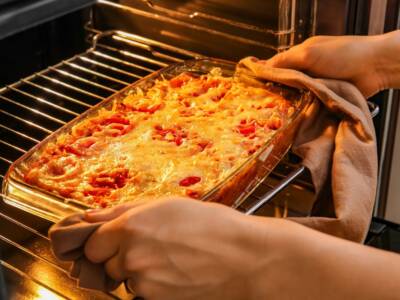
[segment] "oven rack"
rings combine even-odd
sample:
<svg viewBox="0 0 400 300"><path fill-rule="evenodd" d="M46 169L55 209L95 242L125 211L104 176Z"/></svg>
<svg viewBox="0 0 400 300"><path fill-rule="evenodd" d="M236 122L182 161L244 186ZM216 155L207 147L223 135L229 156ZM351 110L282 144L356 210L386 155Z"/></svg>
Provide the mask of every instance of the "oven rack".
<svg viewBox="0 0 400 300"><path fill-rule="evenodd" d="M251 24L248 22L240 21L213 13L204 12L198 7L185 7L185 4L180 5L180 9L171 9L164 5L159 4L152 0L133 0L134 5L126 5L106 0L98 0L98 4L109 8L113 8L128 12L133 15L140 16L155 21L161 21L165 24L170 24L180 26L187 29L229 39L250 46L256 46L277 51L282 51L293 46L296 32L295 26L296 18L296 10L297 0L281 0L279 6L280 11L276 28ZM277 42L273 43L265 42L271 38Z"/></svg>
<svg viewBox="0 0 400 300"><path fill-rule="evenodd" d="M4 174L13 161L55 130L97 103L129 84L169 64L192 58L202 57L202 55L122 31L99 32L92 30L95 34L92 47L85 52L68 59L15 83L6 86L0 90L0 183L4 178ZM124 291L118 291L112 294L92 293L75 288L75 283L67 278L67 266L55 260L51 254L47 235L48 223L23 213L0 202L0 249L7 249L7 257L0 260L0 264L7 275L17 282L23 278L28 280L36 289L62 299L78 298L115 299L125 298ZM304 168L288 160L279 165L269 179L261 184L261 188L240 209L245 212L252 213L270 201L282 190L294 189L298 192L312 191L310 184L301 180ZM61 279L63 286L52 286L53 281L51 275ZM292 215L299 215L299 212L291 211ZM283 215L287 214L287 209L284 209Z"/></svg>

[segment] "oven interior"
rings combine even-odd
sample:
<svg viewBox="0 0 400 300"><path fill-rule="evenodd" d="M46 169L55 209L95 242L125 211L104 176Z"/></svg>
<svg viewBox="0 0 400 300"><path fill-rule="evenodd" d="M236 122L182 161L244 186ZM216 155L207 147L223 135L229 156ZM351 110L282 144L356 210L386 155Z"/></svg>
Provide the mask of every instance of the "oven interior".
<svg viewBox="0 0 400 300"><path fill-rule="evenodd" d="M312 0L301 1L291 0L270 1L244 0L236 1L214 0L130 0L110 1L100 0L95 4L13 35L0 41L0 56L1 68L6 71L0 72L0 101L0 182L12 162L52 132L100 101L133 82L169 64L191 58L209 56L236 61L241 58L250 55L267 58L300 42L315 32L315 15L318 1ZM18 300L30 295L34 299L62 299L66 298L99 299L122 299L129 298L123 288L109 294L88 291L77 288L67 275L68 266L55 260L50 252L47 231L50 223L5 203L7 199L3 197L0 208L0 236L1 266L7 294ZM245 212L277 217L294 216L305 216L318 213L312 206L313 190L308 175L295 156L289 153L268 178L239 209ZM377 107L371 107L372 111L377 114Z"/></svg>

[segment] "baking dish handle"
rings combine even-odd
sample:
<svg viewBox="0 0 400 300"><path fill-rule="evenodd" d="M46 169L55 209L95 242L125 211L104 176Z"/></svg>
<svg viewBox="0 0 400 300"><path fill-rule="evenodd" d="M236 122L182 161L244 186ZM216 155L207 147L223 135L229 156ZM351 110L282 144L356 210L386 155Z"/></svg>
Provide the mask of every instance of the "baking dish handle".
<svg viewBox="0 0 400 300"><path fill-rule="evenodd" d="M271 201L275 196L289 185L293 181L298 177L305 172L306 168L301 165L290 173L271 190L267 192L264 196L259 199L248 208L246 209L245 214L248 215L252 215L256 213L259 209ZM372 118L376 117L379 113L380 109L378 105L368 100L368 106L370 110Z"/></svg>
<svg viewBox="0 0 400 300"><path fill-rule="evenodd" d="M248 208L245 212L246 215L252 215L256 213L256 211L268 203L280 192L284 189L294 180L304 173L306 169L304 166L301 165L294 170L286 177L276 185L273 189L269 191L262 197Z"/></svg>

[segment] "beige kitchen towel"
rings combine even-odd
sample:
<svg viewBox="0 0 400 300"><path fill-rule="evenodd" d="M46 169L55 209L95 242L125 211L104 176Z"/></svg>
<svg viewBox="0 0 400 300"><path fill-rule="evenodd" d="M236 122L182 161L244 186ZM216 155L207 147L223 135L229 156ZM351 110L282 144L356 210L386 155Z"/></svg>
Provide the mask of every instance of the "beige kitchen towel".
<svg viewBox="0 0 400 300"><path fill-rule="evenodd" d="M371 115L366 100L355 86L347 82L327 79L315 79L295 70L271 68L267 66L265 62L253 57L249 57L240 61L237 68L238 73L253 76L257 79L276 82L300 89L311 91L319 101L315 101L309 108L296 136L292 149L297 154L303 159L302 163L310 170L314 186L318 196L318 202L314 206L319 209L318 215L305 218L290 218L295 221L323 232L357 242L361 242L365 239L369 226L376 194L377 178L377 149L374 128Z"/></svg>
<svg viewBox="0 0 400 300"><path fill-rule="evenodd" d="M85 288L94 289L102 291L110 291L115 289L119 286L120 282L117 282L107 276L103 264L94 264L87 259L84 254L84 247L85 243L90 236L102 223L89 223L85 221L82 214L76 214L68 217L56 224L52 226L49 232L49 237L51 241L53 252L58 259L62 261L72 261L73 263L70 272L71 277L78 279L78 286Z"/></svg>

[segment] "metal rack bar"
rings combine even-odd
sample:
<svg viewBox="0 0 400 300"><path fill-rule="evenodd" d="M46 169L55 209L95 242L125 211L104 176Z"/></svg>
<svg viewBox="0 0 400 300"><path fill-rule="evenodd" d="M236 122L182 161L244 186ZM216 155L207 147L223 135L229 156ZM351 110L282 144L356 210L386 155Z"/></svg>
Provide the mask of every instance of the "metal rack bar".
<svg viewBox="0 0 400 300"><path fill-rule="evenodd" d="M226 25L232 26L247 30L256 31L261 33L277 35L285 35L294 32L294 27L286 30L274 30L266 28L262 28L257 26L217 16L208 14L202 12L196 11L189 13L185 13L169 9L155 4L148 0L139 0L144 2L151 8L156 11L162 12L174 17L182 17L190 19L194 19L198 17L209 20L217 21Z"/></svg>
<svg viewBox="0 0 400 300"><path fill-rule="evenodd" d="M28 110L36 114L44 117L50 120L60 124L63 125L67 123L63 121L59 119L58 119L40 111L41 110L34 109L25 105L19 103L10 99L9 98L2 95L0 95L0 98L5 101L24 109Z"/></svg>
<svg viewBox="0 0 400 300"><path fill-rule="evenodd" d="M162 67L164 67L168 65L167 63L152 59L145 56L133 53L128 51L124 51L125 55L129 57L135 58L142 61L156 65ZM114 34L113 39L124 43L133 46L131 45L136 45L136 42L133 42L130 40L120 36L115 35ZM104 45L98 42L97 45L97 46L101 46Z"/></svg>
<svg viewBox="0 0 400 300"><path fill-rule="evenodd" d="M83 106L87 108L89 108L92 106L72 97L65 95L59 92L53 91L52 89L42 86L39 84L37 84L25 79L21 80L21 81L25 83L33 86L46 92L57 96L67 100L76 104L82 105Z"/></svg>
<svg viewBox="0 0 400 300"><path fill-rule="evenodd" d="M78 58L86 62L88 62L106 69L111 70L118 73L132 77L138 79L142 78L142 76L137 76L139 75L134 74L118 68L108 65L104 63L99 62L95 60L83 56Z"/></svg>
<svg viewBox="0 0 400 300"><path fill-rule="evenodd" d="M153 52L153 55L156 57L166 59L173 62L177 62L177 63L185 61L183 59L175 58L169 55L163 54L159 52Z"/></svg>
<svg viewBox="0 0 400 300"><path fill-rule="evenodd" d="M12 163L12 161L1 156L0 155L0 160L1 160L9 164L10 166Z"/></svg>
<svg viewBox="0 0 400 300"><path fill-rule="evenodd" d="M188 28L194 30L210 34L228 39L235 41L239 43L261 47L268 49L277 50L277 47L269 44L246 38L213 29L179 20L175 18L146 11L123 5L105 0L99 0L98 2L104 5L120 9L147 18Z"/></svg>
<svg viewBox="0 0 400 300"><path fill-rule="evenodd" d="M99 51L93 51L92 54L93 54L100 57L104 58L111 61L116 62L122 65L124 65L130 67L137 67L137 65L131 63L114 57L103 53ZM142 78L144 76L142 76L135 74L138 78ZM147 69L146 71L148 71Z"/></svg>
<svg viewBox="0 0 400 300"><path fill-rule="evenodd" d="M83 71L92 75L95 75L114 82L119 83L126 86L126 85L130 84L129 83L115 78L110 76L105 75L101 73L94 71L85 67L83 67L74 63L72 63L68 61L63 61L64 64L76 69Z"/></svg>
<svg viewBox="0 0 400 300"><path fill-rule="evenodd" d="M0 236L0 240L1 240L11 245L30 256L34 257L34 258L43 262L49 265L63 273L68 274L68 272L63 268L51 261L45 258L40 256L23 246L1 235Z"/></svg>
<svg viewBox="0 0 400 300"><path fill-rule="evenodd" d="M154 40L135 34L122 31L112 31L113 39L118 39L118 37L122 37L128 40L132 41L136 41L140 43L172 52L177 54L182 55L193 58L203 58L204 56L198 53L174 46ZM97 46L97 40L103 36L111 33L109 32L100 32L93 30L98 34L94 41L94 45Z"/></svg>
<svg viewBox="0 0 400 300"><path fill-rule="evenodd" d="M36 73L36 75L54 83L61 85L70 89L84 94L98 99L101 100L105 99L104 98L98 95L84 90L76 87L72 85L66 83L57 79L55 79L39 73Z"/></svg>
<svg viewBox="0 0 400 300"><path fill-rule="evenodd" d="M33 138L27 135L13 129L5 126L1 124L0 123L0 128L4 129L13 133L22 137L30 140L35 143L39 143L39 140Z"/></svg>
<svg viewBox="0 0 400 300"><path fill-rule="evenodd" d="M150 63L154 65L156 65L160 67L165 67L169 65L166 63L161 62L156 60L145 57L141 55L136 54L128 52L125 52L126 56L132 58L134 58L140 60L144 62Z"/></svg>
<svg viewBox="0 0 400 300"><path fill-rule="evenodd" d="M67 77L71 78L89 85L95 86L95 87L103 89L113 93L117 92L117 90L97 83L83 78L75 75L63 70L58 69L55 67L49 67L48 69L52 71L56 72Z"/></svg>
<svg viewBox="0 0 400 300"><path fill-rule="evenodd" d="M132 67L151 73L157 70L153 69L136 64L118 59L114 57L107 55L97 50L93 50L93 54L107 58L116 62L122 63L125 65ZM128 56L133 54L132 53L128 54L129 53L128 51L120 50L116 48L99 43L97 46L99 47L97 48L102 48L107 50L116 52L124 56Z"/></svg>
<svg viewBox="0 0 400 300"><path fill-rule="evenodd" d="M77 113L58 105L43 99L39 97L37 97L30 93L20 90L19 89L12 86L8 86L9 89L13 91L23 95L27 97L40 102L57 109L58 110L77 116L78 115ZM31 84L31 82L24 80L21 81L28 84Z"/></svg>
<svg viewBox="0 0 400 300"><path fill-rule="evenodd" d="M17 146L11 144L0 139L0 143L7 146L8 147L9 147L22 153L26 153L27 151Z"/></svg>
<svg viewBox="0 0 400 300"><path fill-rule="evenodd" d="M255 212L266 204L275 196L284 189L297 178L305 171L305 167L301 166L296 169L296 170L292 171L289 175L277 184L273 189L268 192L261 198L252 206L246 210L245 214L247 215L251 215L255 213Z"/></svg>
<svg viewBox="0 0 400 300"><path fill-rule="evenodd" d="M0 265L5 268L17 274L21 277L29 280L32 281L38 285L41 286L45 287L46 289L50 291L55 295L62 299L70 299L61 294L54 289L49 286L44 284L26 273L19 269L4 261L5 260L0 260Z"/></svg>
<svg viewBox="0 0 400 300"><path fill-rule="evenodd" d="M17 120L30 126L40 130L48 134L52 133L52 131L37 124L27 120L21 118L15 115L9 113L1 109L0 108L0 113L2 113L8 116L9 117L13 118Z"/></svg>
<svg viewBox="0 0 400 300"><path fill-rule="evenodd" d="M154 50L150 47L149 46L145 47L141 46L144 45L139 43L138 42L127 39L126 38L115 35L114 34L113 39L120 41L123 41L128 44L132 46L137 47L148 50L153 56L157 57L164 58L171 61L183 61L183 60L169 55L163 54L160 52Z"/></svg>
<svg viewBox="0 0 400 300"><path fill-rule="evenodd" d="M1 212L0 213L0 217L1 217L12 223L13 223L18 226L21 227L35 235L45 240L49 241L49 238L33 228L30 227L16 220ZM0 197L5 199L9 198L3 194L0 194Z"/></svg>

